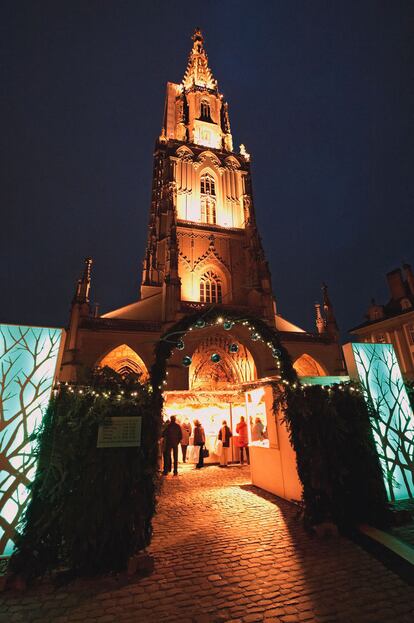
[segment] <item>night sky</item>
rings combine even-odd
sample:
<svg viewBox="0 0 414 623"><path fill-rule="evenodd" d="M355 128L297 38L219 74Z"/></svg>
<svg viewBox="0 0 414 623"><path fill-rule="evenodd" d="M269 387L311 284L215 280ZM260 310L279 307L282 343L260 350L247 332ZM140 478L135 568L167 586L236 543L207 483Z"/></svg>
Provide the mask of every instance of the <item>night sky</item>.
<svg viewBox="0 0 414 623"><path fill-rule="evenodd" d="M182 81L195 25L201 26L211 67L229 103L234 145L245 144L252 157L254 197L258 223L271 269L279 313L305 328L314 329L313 303L321 297L320 282L327 281L342 332L362 321L372 295L384 303L388 296L384 274L407 260L414 265L413 237L414 227L414 2L248 0L203 2L141 1L2 1L0 11L1 66L0 163L1 248L0 281L2 322L66 326L75 284L87 255L94 258L92 297L105 312L137 299L149 210L154 142L161 129L166 81Z"/></svg>

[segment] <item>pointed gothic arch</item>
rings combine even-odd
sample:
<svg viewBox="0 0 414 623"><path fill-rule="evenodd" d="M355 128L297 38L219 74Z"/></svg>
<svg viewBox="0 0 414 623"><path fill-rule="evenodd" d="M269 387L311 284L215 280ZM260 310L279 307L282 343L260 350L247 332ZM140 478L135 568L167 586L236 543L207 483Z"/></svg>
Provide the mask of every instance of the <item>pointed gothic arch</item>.
<svg viewBox="0 0 414 623"><path fill-rule="evenodd" d="M201 221L206 223L215 224L217 219L217 211L216 207L217 201L217 185L215 177L208 171L203 171L202 175L200 175L200 199Z"/></svg>
<svg viewBox="0 0 414 623"><path fill-rule="evenodd" d="M304 376L326 376L326 372L320 363L314 358L305 353L298 357L293 364L293 368L294 368L299 377Z"/></svg>
<svg viewBox="0 0 414 623"><path fill-rule="evenodd" d="M211 151L207 150L202 152L201 152L198 157L198 161L201 163L207 163L209 160L213 166L220 166L220 163L221 165L219 158Z"/></svg>
<svg viewBox="0 0 414 623"><path fill-rule="evenodd" d="M214 336L210 336L201 341L197 346L192 355L192 361L189 371L189 387L191 390L204 389L224 389L231 386L253 381L257 379L257 372L254 359L249 349L241 343L237 342L238 349L237 353L230 355L229 351L231 339ZM217 362L213 362L211 358L214 354L219 355L221 359Z"/></svg>
<svg viewBox="0 0 414 623"><path fill-rule="evenodd" d="M129 374L136 374L140 376L140 381L145 382L149 376L147 368L141 357L130 347L126 344L122 344L114 348L101 359L97 364L98 367L103 367L108 366L123 376L127 376Z"/></svg>
<svg viewBox="0 0 414 623"><path fill-rule="evenodd" d="M195 277L197 285L197 290L200 302L207 303L231 303L231 276L230 272L224 264L218 259L214 253L210 253L207 257L200 262L196 268L195 273ZM210 285L210 296L206 296L207 292L206 285L209 281ZM204 284L204 300L201 300L203 282ZM212 284L216 283L215 295L213 295Z"/></svg>
<svg viewBox="0 0 414 623"><path fill-rule="evenodd" d="M179 147L176 151L177 156L180 158L184 158L193 159L194 157L194 152L189 148L184 145Z"/></svg>
<svg viewBox="0 0 414 623"><path fill-rule="evenodd" d="M231 169L239 169L242 167L241 166L238 160L234 156L230 156L226 158L225 162L227 167Z"/></svg>
<svg viewBox="0 0 414 623"><path fill-rule="evenodd" d="M200 302L205 303L222 303L222 283L220 278L217 274L210 270L201 275L199 284L199 288Z"/></svg>

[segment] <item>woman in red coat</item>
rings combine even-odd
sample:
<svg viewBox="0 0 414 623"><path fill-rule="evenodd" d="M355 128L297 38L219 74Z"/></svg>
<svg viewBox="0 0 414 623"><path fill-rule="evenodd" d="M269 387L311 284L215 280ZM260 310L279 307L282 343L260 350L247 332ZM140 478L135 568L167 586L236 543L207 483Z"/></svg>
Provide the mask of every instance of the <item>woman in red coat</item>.
<svg viewBox="0 0 414 623"><path fill-rule="evenodd" d="M249 456L248 437L248 433L247 422L246 424L245 419L242 415L239 422L236 427L236 432L239 436L238 439L238 443L240 450L240 462L242 466L244 463L244 449L246 453L246 460L249 465Z"/></svg>

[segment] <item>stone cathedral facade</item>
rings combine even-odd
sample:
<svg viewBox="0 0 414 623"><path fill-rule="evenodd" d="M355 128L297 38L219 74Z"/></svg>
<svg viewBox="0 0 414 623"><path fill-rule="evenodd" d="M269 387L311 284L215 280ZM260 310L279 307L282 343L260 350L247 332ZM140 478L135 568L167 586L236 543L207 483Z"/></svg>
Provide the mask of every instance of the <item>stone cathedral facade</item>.
<svg viewBox="0 0 414 623"><path fill-rule="evenodd" d="M256 223L251 181L250 156L243 145L236 151L233 144L228 106L210 69L201 31L195 30L187 67L181 83L167 83L163 127L155 147L152 191L147 242L143 263L140 295L137 301L99 316L93 313L90 306L91 260L86 260L84 272L77 285L72 307L60 377L64 381L80 381L86 368L108 365L123 373L134 371L147 378L153 359L154 347L161 335L186 314L214 305L224 314L227 310L260 318L279 331L300 375L307 376L323 376L343 373L343 363L332 306L325 287L323 306L316 305L316 332L307 332L277 314L270 273ZM194 363L188 368L181 366L178 354L170 363L169 392L187 392L210 384L210 389L228 387L278 375L267 349L258 344L251 344L241 328L232 336L210 331L197 333L185 346ZM240 347L236 356L230 361L226 344L229 339L236 340ZM209 356L212 350L222 353L220 365L213 366Z"/></svg>

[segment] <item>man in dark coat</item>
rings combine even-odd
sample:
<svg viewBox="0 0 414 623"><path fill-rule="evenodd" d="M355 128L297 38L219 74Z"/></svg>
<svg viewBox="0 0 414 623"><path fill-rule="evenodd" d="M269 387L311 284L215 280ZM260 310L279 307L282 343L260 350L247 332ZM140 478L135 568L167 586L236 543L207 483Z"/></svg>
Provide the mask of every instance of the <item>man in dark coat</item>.
<svg viewBox="0 0 414 623"><path fill-rule="evenodd" d="M170 421L165 428L162 434L164 441L164 464L163 475L167 475L171 470L172 465L171 462L171 450L173 454L174 475L178 475L178 446L182 437L181 427L176 422L175 416L171 416Z"/></svg>

